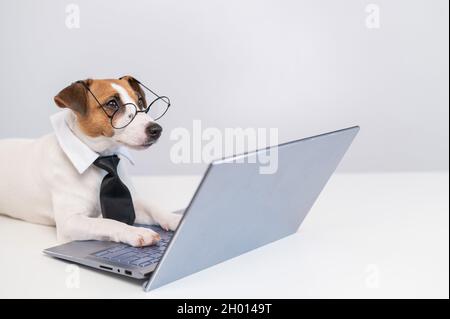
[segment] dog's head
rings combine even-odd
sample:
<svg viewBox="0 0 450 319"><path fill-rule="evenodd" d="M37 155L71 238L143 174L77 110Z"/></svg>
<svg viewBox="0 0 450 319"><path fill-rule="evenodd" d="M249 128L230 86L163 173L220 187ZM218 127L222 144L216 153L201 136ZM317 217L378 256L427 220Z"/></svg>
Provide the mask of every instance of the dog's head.
<svg viewBox="0 0 450 319"><path fill-rule="evenodd" d="M130 76L126 76L119 79L90 79L76 82L65 88L55 96L54 101L60 108L69 108L75 113L79 129L88 137L106 140L112 144L120 144L137 149L147 148L158 140L163 128L158 124L144 111L148 105L145 94L136 79Z"/></svg>

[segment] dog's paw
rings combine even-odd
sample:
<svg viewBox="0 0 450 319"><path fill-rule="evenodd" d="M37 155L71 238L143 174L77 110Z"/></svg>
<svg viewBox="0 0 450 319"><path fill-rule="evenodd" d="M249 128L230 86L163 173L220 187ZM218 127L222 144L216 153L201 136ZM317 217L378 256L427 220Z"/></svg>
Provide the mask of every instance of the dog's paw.
<svg viewBox="0 0 450 319"><path fill-rule="evenodd" d="M178 214L171 213L167 213L165 214L161 214L158 219L157 221L161 228L162 228L167 231L169 230L174 231L176 230L179 224L182 217L182 215Z"/></svg>
<svg viewBox="0 0 450 319"><path fill-rule="evenodd" d="M156 244L160 239L160 235L156 232L150 229L139 227L135 227L131 226L124 232L122 234L120 241L130 245L134 247L140 247L152 245Z"/></svg>

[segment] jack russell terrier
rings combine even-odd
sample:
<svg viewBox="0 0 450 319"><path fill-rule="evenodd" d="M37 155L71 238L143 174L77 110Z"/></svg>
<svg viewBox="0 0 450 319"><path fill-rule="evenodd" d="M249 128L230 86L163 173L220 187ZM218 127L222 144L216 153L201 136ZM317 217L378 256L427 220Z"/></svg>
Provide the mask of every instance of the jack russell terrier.
<svg viewBox="0 0 450 319"><path fill-rule="evenodd" d="M121 242L137 247L155 244L159 239L159 235L150 229L132 226L114 219L102 218L102 209L99 195L102 182L108 172L92 164L100 157L116 154L120 160L124 158L133 163L127 149L145 149L156 142L160 136L162 129L147 112L145 95L140 82L129 75L118 79L87 80L76 82L65 88L55 96L54 100L57 106L65 109L52 116L51 121L55 132L36 139L0 139L0 214L6 215L34 223L49 225L56 225L58 241L87 240L101 240ZM180 222L181 215L168 212L146 201L136 193L121 161L118 162L117 173L123 183L129 188L135 213L135 222L139 224L157 224L167 230L175 230Z"/></svg>

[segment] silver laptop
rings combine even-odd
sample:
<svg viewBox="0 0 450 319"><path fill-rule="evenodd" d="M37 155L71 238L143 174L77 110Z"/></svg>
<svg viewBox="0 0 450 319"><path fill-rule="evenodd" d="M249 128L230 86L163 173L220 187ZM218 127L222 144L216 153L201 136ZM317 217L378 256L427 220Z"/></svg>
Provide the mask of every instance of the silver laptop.
<svg viewBox="0 0 450 319"><path fill-rule="evenodd" d="M176 232L167 232L156 226L147 226L161 234L161 240L158 245L141 248L136 248L113 242L91 241L76 241L44 250L49 255L99 269L134 278L145 279L144 287L146 291L153 289L282 238L295 233L344 155L359 130L359 126L345 129L295 141L212 162L209 166L188 207ZM271 174L261 174L260 165L256 159L261 153L277 151L277 169Z"/></svg>

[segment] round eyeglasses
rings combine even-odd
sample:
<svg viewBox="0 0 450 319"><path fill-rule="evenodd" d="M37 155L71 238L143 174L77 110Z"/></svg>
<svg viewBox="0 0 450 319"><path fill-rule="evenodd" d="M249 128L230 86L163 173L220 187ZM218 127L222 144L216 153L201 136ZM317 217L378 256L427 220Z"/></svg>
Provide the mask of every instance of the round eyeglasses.
<svg viewBox="0 0 450 319"><path fill-rule="evenodd" d="M156 121L163 117L167 112L171 104L170 99L166 96L159 96L140 82L136 80L138 84L157 97L145 108L145 99L139 96L138 104L139 102L139 107L132 103L123 103L118 99L112 99L102 105L97 98L89 88L83 81L77 81L76 83L82 84L93 97L105 113L110 120L111 126L116 129L123 129L131 123L139 113L146 113L155 121Z"/></svg>
<svg viewBox="0 0 450 319"><path fill-rule="evenodd" d="M122 104L113 109L112 108L112 112L105 108L107 114L111 121L111 124L114 128L119 129L125 128L127 126L134 120L138 113L147 113L155 121L159 120L167 112L170 105L170 101L168 97L164 96L161 96L151 102L149 106L144 109L140 109L133 103L128 103Z"/></svg>

